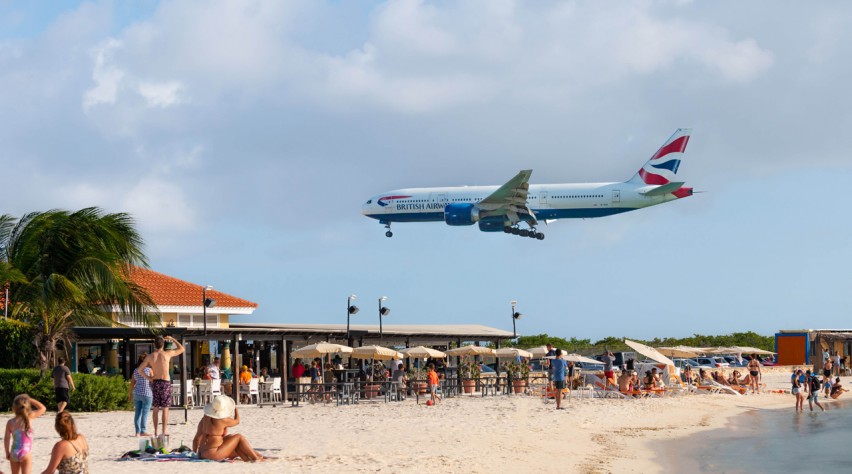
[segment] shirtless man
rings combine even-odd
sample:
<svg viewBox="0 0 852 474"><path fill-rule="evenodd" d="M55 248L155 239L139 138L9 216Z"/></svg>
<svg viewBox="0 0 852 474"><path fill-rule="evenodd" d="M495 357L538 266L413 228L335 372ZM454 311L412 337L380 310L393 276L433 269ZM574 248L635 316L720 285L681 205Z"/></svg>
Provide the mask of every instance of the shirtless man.
<svg viewBox="0 0 852 474"><path fill-rule="evenodd" d="M158 436L158 413L162 408L162 434L166 434L169 408L171 404L171 382L169 366L171 358L184 353L185 349L177 340L170 336L157 336L154 343L155 351L148 355L139 367L139 373L144 375L146 367L150 367L153 374L150 378L153 397L153 413L154 435ZM171 341L178 349L164 350L165 341Z"/></svg>
<svg viewBox="0 0 852 474"><path fill-rule="evenodd" d="M239 413L230 397L220 395L204 408L204 415L198 424L192 447L201 459L222 460L228 458L240 457L244 461L249 462L263 460L263 456L253 449L245 437L241 434L227 434L228 428L238 425L240 421Z"/></svg>

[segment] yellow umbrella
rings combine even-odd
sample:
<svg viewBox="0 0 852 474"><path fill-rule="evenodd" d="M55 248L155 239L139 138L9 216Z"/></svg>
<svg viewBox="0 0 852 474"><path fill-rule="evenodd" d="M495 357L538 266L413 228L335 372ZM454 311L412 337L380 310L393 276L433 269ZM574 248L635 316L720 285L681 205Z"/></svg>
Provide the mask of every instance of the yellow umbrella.
<svg viewBox="0 0 852 474"><path fill-rule="evenodd" d="M490 348L481 346L467 345L456 348L448 350L443 353L449 356L464 356L487 355L494 355L494 350Z"/></svg>
<svg viewBox="0 0 852 474"><path fill-rule="evenodd" d="M351 358L362 359L389 360L398 360L403 358L403 354L395 350L379 346L363 346L354 349L351 354Z"/></svg>
<svg viewBox="0 0 852 474"><path fill-rule="evenodd" d="M347 346L331 343L323 342L306 346L305 346L292 352L290 357L297 358L306 358L321 357L329 354L348 353L353 353L353 348Z"/></svg>
<svg viewBox="0 0 852 474"><path fill-rule="evenodd" d="M403 349L399 351L406 358L446 358L446 353L430 348L423 346L418 346L416 347Z"/></svg>

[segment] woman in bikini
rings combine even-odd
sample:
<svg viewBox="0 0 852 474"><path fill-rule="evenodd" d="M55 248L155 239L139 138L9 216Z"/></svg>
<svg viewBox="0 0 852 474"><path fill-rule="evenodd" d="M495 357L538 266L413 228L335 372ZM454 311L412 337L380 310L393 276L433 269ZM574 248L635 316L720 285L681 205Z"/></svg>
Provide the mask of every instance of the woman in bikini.
<svg viewBox="0 0 852 474"><path fill-rule="evenodd" d="M197 432L193 441L193 450L198 453L199 458L215 460L238 457L244 461L252 462L263 460L263 456L252 448L245 437L241 434L227 434L227 429L240 423L239 413L235 406L233 399L225 395L218 395L211 403L206 405L204 409L204 415L198 425Z"/></svg>
<svg viewBox="0 0 852 474"><path fill-rule="evenodd" d="M752 356L747 366L749 371L750 381L750 385L752 389L752 393L760 393L760 389L759 385L760 381L760 377L762 374L761 364L758 360L756 356Z"/></svg>
<svg viewBox="0 0 852 474"><path fill-rule="evenodd" d="M32 465L32 458L31 453L33 436L32 421L46 413L46 407L41 403L25 394L20 394L14 400L12 406L14 417L7 422L4 439L4 443L6 458L10 461L12 474L30 474Z"/></svg>
<svg viewBox="0 0 852 474"><path fill-rule="evenodd" d="M56 414L55 429L62 439L55 444L47 467L41 474L51 474L55 472L59 474L89 474L88 461L89 447L85 436L77 432L75 423L71 414L67 410Z"/></svg>

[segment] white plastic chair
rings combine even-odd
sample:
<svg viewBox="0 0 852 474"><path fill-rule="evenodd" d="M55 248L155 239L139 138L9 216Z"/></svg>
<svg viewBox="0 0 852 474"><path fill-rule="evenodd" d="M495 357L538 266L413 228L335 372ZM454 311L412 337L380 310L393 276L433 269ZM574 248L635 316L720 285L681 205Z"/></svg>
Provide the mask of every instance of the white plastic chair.
<svg viewBox="0 0 852 474"><path fill-rule="evenodd" d="M239 393L242 395L248 395L249 399L250 404L253 397L256 403L260 404L259 379L255 378L252 378L248 385L240 385Z"/></svg>
<svg viewBox="0 0 852 474"><path fill-rule="evenodd" d="M211 392L211 402L213 397L220 395L221 395L221 379L212 379L210 384Z"/></svg>
<svg viewBox="0 0 852 474"><path fill-rule="evenodd" d="M186 386L186 402L188 406L193 406L195 405L194 398L194 385L193 385L191 380L188 380Z"/></svg>
<svg viewBox="0 0 852 474"><path fill-rule="evenodd" d="M278 401L278 402L282 401L282 393L281 389L282 377L274 377L271 390L271 401Z"/></svg>

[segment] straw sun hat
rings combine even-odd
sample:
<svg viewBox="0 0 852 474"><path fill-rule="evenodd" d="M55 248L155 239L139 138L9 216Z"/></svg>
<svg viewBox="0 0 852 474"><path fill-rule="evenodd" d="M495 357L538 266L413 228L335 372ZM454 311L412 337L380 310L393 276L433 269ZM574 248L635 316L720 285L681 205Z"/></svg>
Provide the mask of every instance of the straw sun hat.
<svg viewBox="0 0 852 474"><path fill-rule="evenodd" d="M211 403L207 403L204 408L204 414L211 418L217 419L230 418L234 417L235 407L235 403L233 399L226 395L218 395L213 399Z"/></svg>

